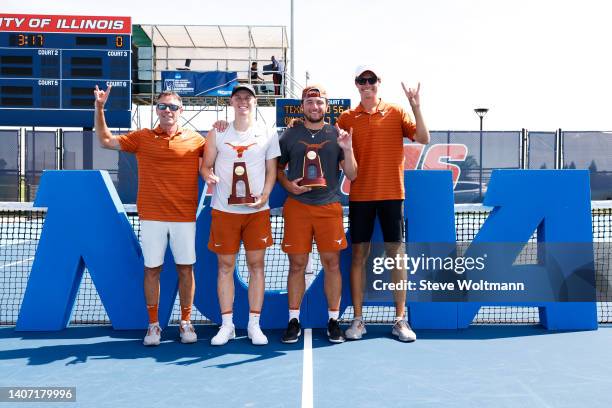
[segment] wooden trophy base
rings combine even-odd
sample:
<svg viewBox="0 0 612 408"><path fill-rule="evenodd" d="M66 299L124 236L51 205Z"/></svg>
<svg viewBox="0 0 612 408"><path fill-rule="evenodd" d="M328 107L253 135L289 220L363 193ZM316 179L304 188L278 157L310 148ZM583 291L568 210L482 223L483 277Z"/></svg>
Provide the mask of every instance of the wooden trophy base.
<svg viewBox="0 0 612 408"><path fill-rule="evenodd" d="M228 199L228 204L231 205L240 205L251 204L257 201L256 197L251 196L247 197L236 197L230 196Z"/></svg>
<svg viewBox="0 0 612 408"><path fill-rule="evenodd" d="M324 188L328 186L324 177L318 177L320 178L303 179L297 184L301 186L303 187L318 188Z"/></svg>

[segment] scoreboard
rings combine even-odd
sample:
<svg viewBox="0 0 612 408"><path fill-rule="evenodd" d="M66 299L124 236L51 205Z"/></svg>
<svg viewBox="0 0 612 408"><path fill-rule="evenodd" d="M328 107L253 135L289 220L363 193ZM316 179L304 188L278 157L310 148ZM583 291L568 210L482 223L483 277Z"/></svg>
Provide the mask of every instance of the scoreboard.
<svg viewBox="0 0 612 408"><path fill-rule="evenodd" d="M131 122L131 17L103 17L0 14L0 126L92 127L94 118L94 101L93 90L97 84L103 90L111 84L113 88L105 107L108 126L130 128Z"/></svg>

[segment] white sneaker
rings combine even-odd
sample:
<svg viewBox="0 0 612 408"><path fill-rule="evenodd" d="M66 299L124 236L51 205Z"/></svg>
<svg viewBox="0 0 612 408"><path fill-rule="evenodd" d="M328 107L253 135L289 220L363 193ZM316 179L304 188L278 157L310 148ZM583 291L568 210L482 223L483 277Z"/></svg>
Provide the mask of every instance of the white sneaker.
<svg viewBox="0 0 612 408"><path fill-rule="evenodd" d="M197 342L197 334L196 334L193 326L190 321L181 321L180 324L180 330L179 328L180 334L181 342L186 344L193 343Z"/></svg>
<svg viewBox="0 0 612 408"><path fill-rule="evenodd" d="M215 346L219 346L224 345L230 340L235 338L235 328L233 324L231 325L221 325L218 332L211 340L211 345Z"/></svg>
<svg viewBox="0 0 612 408"><path fill-rule="evenodd" d="M345 330L345 338L352 340L357 340L361 339L363 335L367 333L363 320L353 319L351 323L350 327Z"/></svg>
<svg viewBox="0 0 612 408"><path fill-rule="evenodd" d="M158 322L149 324L148 330L146 335L143 341L143 345L148 346L157 346L160 344L161 332L162 331Z"/></svg>
<svg viewBox="0 0 612 408"><path fill-rule="evenodd" d="M395 322L393 326L392 333L395 337L396 335L400 341L405 342L411 342L415 341L417 337L415 333L411 328L407 321L404 319L400 319Z"/></svg>
<svg viewBox="0 0 612 408"><path fill-rule="evenodd" d="M251 339L253 345L264 345L268 344L268 340L267 338L262 331L259 325L260 324L253 324L248 326L247 331L248 338Z"/></svg>

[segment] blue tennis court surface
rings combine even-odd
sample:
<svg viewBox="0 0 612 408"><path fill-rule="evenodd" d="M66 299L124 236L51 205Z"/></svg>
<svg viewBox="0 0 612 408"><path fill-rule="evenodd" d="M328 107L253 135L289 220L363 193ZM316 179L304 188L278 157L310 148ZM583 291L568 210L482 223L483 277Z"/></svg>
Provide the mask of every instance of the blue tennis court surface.
<svg viewBox="0 0 612 408"><path fill-rule="evenodd" d="M151 348L142 346L142 333L134 331L115 331L108 327L78 327L55 333L17 333L11 328L0 329L0 369L2 386L77 386L77 403L65 403L66 406L101 407L137 407L254 406L300 406L302 347L298 344L290 346L281 344L276 333L270 336L270 344L265 347L253 347L243 331L237 331L238 338L223 347L210 347L209 340L216 332L216 327L197 327L199 342L194 345L183 345L178 340L178 327L171 327L164 331L162 345Z"/></svg>
<svg viewBox="0 0 612 408"><path fill-rule="evenodd" d="M389 326L368 325L368 333L363 340L336 345L329 343L323 330L312 330L312 350L304 339L293 345L280 344L280 330L266 331L271 344L261 347L252 346L243 331L238 331L238 338L224 347L211 347L208 342L217 329L211 326L198 326L199 342L193 346L178 343L177 327L170 327L163 332L163 344L155 348L143 348L141 331L115 331L108 327L73 327L58 333L19 333L10 328L0 328L0 360L1 386L76 386L77 402L51 405L78 407L166 407L170 406L235 407L339 407L611 407L612 326L603 326L597 331L550 333L536 326L477 326L461 331L417 331L420 340L409 345L391 339Z"/></svg>

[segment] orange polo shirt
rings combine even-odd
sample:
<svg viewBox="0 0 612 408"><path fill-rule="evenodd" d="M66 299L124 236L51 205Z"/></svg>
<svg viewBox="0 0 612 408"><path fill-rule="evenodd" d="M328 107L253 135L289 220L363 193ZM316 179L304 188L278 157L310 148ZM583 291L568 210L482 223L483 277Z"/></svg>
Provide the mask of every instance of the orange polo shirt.
<svg viewBox="0 0 612 408"><path fill-rule="evenodd" d="M141 129L118 137L121 149L135 154L138 162L138 185L137 206L140 219L146 220L180 222L193 222L196 218L198 193L199 159L203 154L205 139L197 132L179 128L178 133L171 137L159 127L152 129Z"/></svg>
<svg viewBox="0 0 612 408"><path fill-rule="evenodd" d="M398 105L386 103L381 100L378 105L375 112L371 114L366 112L361 104L357 108L342 112L337 122L339 127L347 131L353 129L352 145L358 168L357 178L351 182L349 201L371 201L404 199L404 163L403 138L407 137L413 140L416 132L416 126L408 113Z"/></svg>

